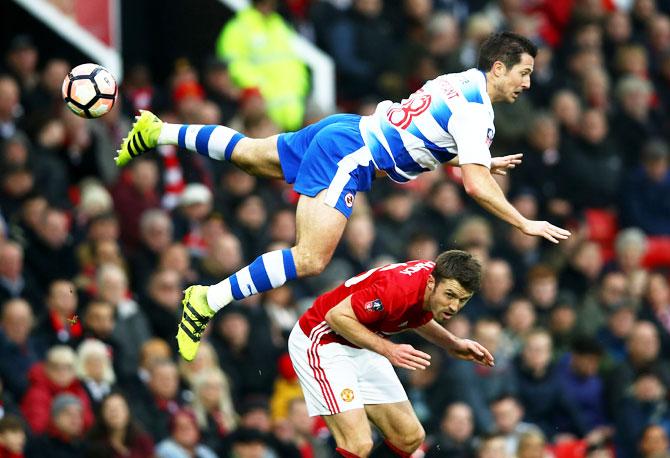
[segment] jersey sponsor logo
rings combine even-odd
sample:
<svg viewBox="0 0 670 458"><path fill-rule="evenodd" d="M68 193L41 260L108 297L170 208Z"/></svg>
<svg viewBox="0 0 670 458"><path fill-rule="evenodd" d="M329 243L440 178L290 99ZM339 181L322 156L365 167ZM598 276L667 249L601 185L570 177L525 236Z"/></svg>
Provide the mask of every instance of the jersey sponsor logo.
<svg viewBox="0 0 670 458"><path fill-rule="evenodd" d="M488 128L487 133L486 143L487 147L490 147L494 137L494 133L492 128Z"/></svg>
<svg viewBox="0 0 670 458"><path fill-rule="evenodd" d="M434 267L435 263L430 261L428 262L422 262L409 266L401 271L399 273L410 276L419 271L424 270L429 270Z"/></svg>
<svg viewBox="0 0 670 458"><path fill-rule="evenodd" d="M351 193L347 193L344 198L344 201L347 207L351 208L353 206L354 200L354 195Z"/></svg>
<svg viewBox="0 0 670 458"><path fill-rule="evenodd" d="M364 308L366 311L370 311L379 312L383 311L383 305L380 299L375 299L364 304Z"/></svg>
<svg viewBox="0 0 670 458"><path fill-rule="evenodd" d="M344 402L349 402L353 401L355 396L353 390L352 390L348 388L344 388L341 393L341 397Z"/></svg>

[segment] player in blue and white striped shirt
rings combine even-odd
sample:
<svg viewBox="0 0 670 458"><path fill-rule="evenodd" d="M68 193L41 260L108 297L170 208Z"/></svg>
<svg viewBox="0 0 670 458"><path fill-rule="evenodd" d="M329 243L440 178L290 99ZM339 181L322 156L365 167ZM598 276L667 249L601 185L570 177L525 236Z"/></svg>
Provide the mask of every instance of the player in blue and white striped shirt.
<svg viewBox="0 0 670 458"><path fill-rule="evenodd" d="M503 174L521 161L521 154L491 159L489 148L494 135L492 102L513 103L523 91L529 88L537 47L524 37L511 33L491 35L482 45L477 69L441 76L428 82L418 91L399 103L386 101L379 104L374 114L365 117L349 114L332 115L299 131L261 139L251 139L225 126L180 125L164 123L150 112L143 112L122 145L116 162L120 166L157 145L172 144L220 160L229 161L251 174L262 177L285 179L301 195L297 208L297 241L293 248L263 254L250 265L216 285L209 287L195 286L186 290L184 313L177 336L182 357L193 359L206 322L215 312L232 301L277 287L294 278L319 274L329 262L350 216L356 192L369 190L375 177L386 175L394 181L405 182L444 163L461 167L465 191L488 211L530 235L541 236L555 243L570 236L569 232L544 221L532 221L525 218L509 203L491 173Z"/></svg>

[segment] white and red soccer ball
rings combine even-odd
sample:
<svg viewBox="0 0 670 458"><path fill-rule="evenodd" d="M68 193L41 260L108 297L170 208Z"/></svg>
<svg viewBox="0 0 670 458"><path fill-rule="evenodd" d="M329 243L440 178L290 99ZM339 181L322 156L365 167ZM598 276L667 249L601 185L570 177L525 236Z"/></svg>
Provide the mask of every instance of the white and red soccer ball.
<svg viewBox="0 0 670 458"><path fill-rule="evenodd" d="M84 118L97 118L106 114L112 109L118 93L117 85L115 79L107 69L97 64L88 63L75 66L66 76L63 82L62 91L63 98L69 109L77 115Z"/></svg>

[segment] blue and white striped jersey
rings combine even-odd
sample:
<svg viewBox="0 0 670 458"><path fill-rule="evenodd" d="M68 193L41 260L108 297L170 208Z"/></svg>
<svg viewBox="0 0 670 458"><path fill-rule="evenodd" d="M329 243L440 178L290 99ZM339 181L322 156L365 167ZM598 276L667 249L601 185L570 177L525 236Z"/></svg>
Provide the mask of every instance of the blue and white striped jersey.
<svg viewBox="0 0 670 458"><path fill-rule="evenodd" d="M459 73L447 74L426 82L422 88L400 103L385 101L378 104L374 114L360 118L360 129L363 140L372 153L376 168L383 170L396 182L405 182L415 178L422 172L434 169L458 155L460 164L477 163L490 168L491 158L489 150L495 131L493 122L494 114L490 99L486 91L486 79L484 74L475 68Z"/></svg>

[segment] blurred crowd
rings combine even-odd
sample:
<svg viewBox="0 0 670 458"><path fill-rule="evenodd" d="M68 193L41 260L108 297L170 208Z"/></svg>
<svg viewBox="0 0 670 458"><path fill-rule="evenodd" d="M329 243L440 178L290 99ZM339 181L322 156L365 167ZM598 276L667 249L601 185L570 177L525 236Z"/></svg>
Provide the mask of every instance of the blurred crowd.
<svg viewBox="0 0 670 458"><path fill-rule="evenodd" d="M186 59L176 61L168 81L154 81L147 65L129 67L114 111L92 122L68 112L61 98L62 79L74 63L41 54L29 36L19 35L3 46L0 86L0 457L328 457L333 443L322 420L309 418L286 348L286 338L296 320L318 294L364 270L396 260L433 259L442 249L459 248L475 253L484 265L482 290L448 326L456 335L477 339L496 355L496 367L485 368L449 358L440 350L409 335L398 336L433 355L428 370L400 374L411 401L429 436L420 453L427 457L538 458L551 457L669 457L670 409L670 128L670 1L655 0L298 0L280 4L280 15L271 0L260 0L231 20L212 49L212 59L198 69ZM512 203L529 219L543 218L572 229L573 237L557 246L529 237L482 212L463 192L457 167L434 171L402 187L380 179L369 194L359 198L339 248L325 273L229 305L216 315L194 363L178 359L174 339L185 285L217 283L265 252L294 244L296 195L286 183L257 179L229 166L166 145L118 171L112 159L137 110L151 109L168 122L226 124L256 138L312 122L326 115L305 104L308 72L288 45L292 27L329 53L337 64L339 110L368 114L383 98L401 99L435 76L475 66L478 45L491 32L510 29L532 38L540 47L530 90L513 105L497 106L493 155L524 152L523 164L499 181ZM267 56L291 62L284 68Z"/></svg>

